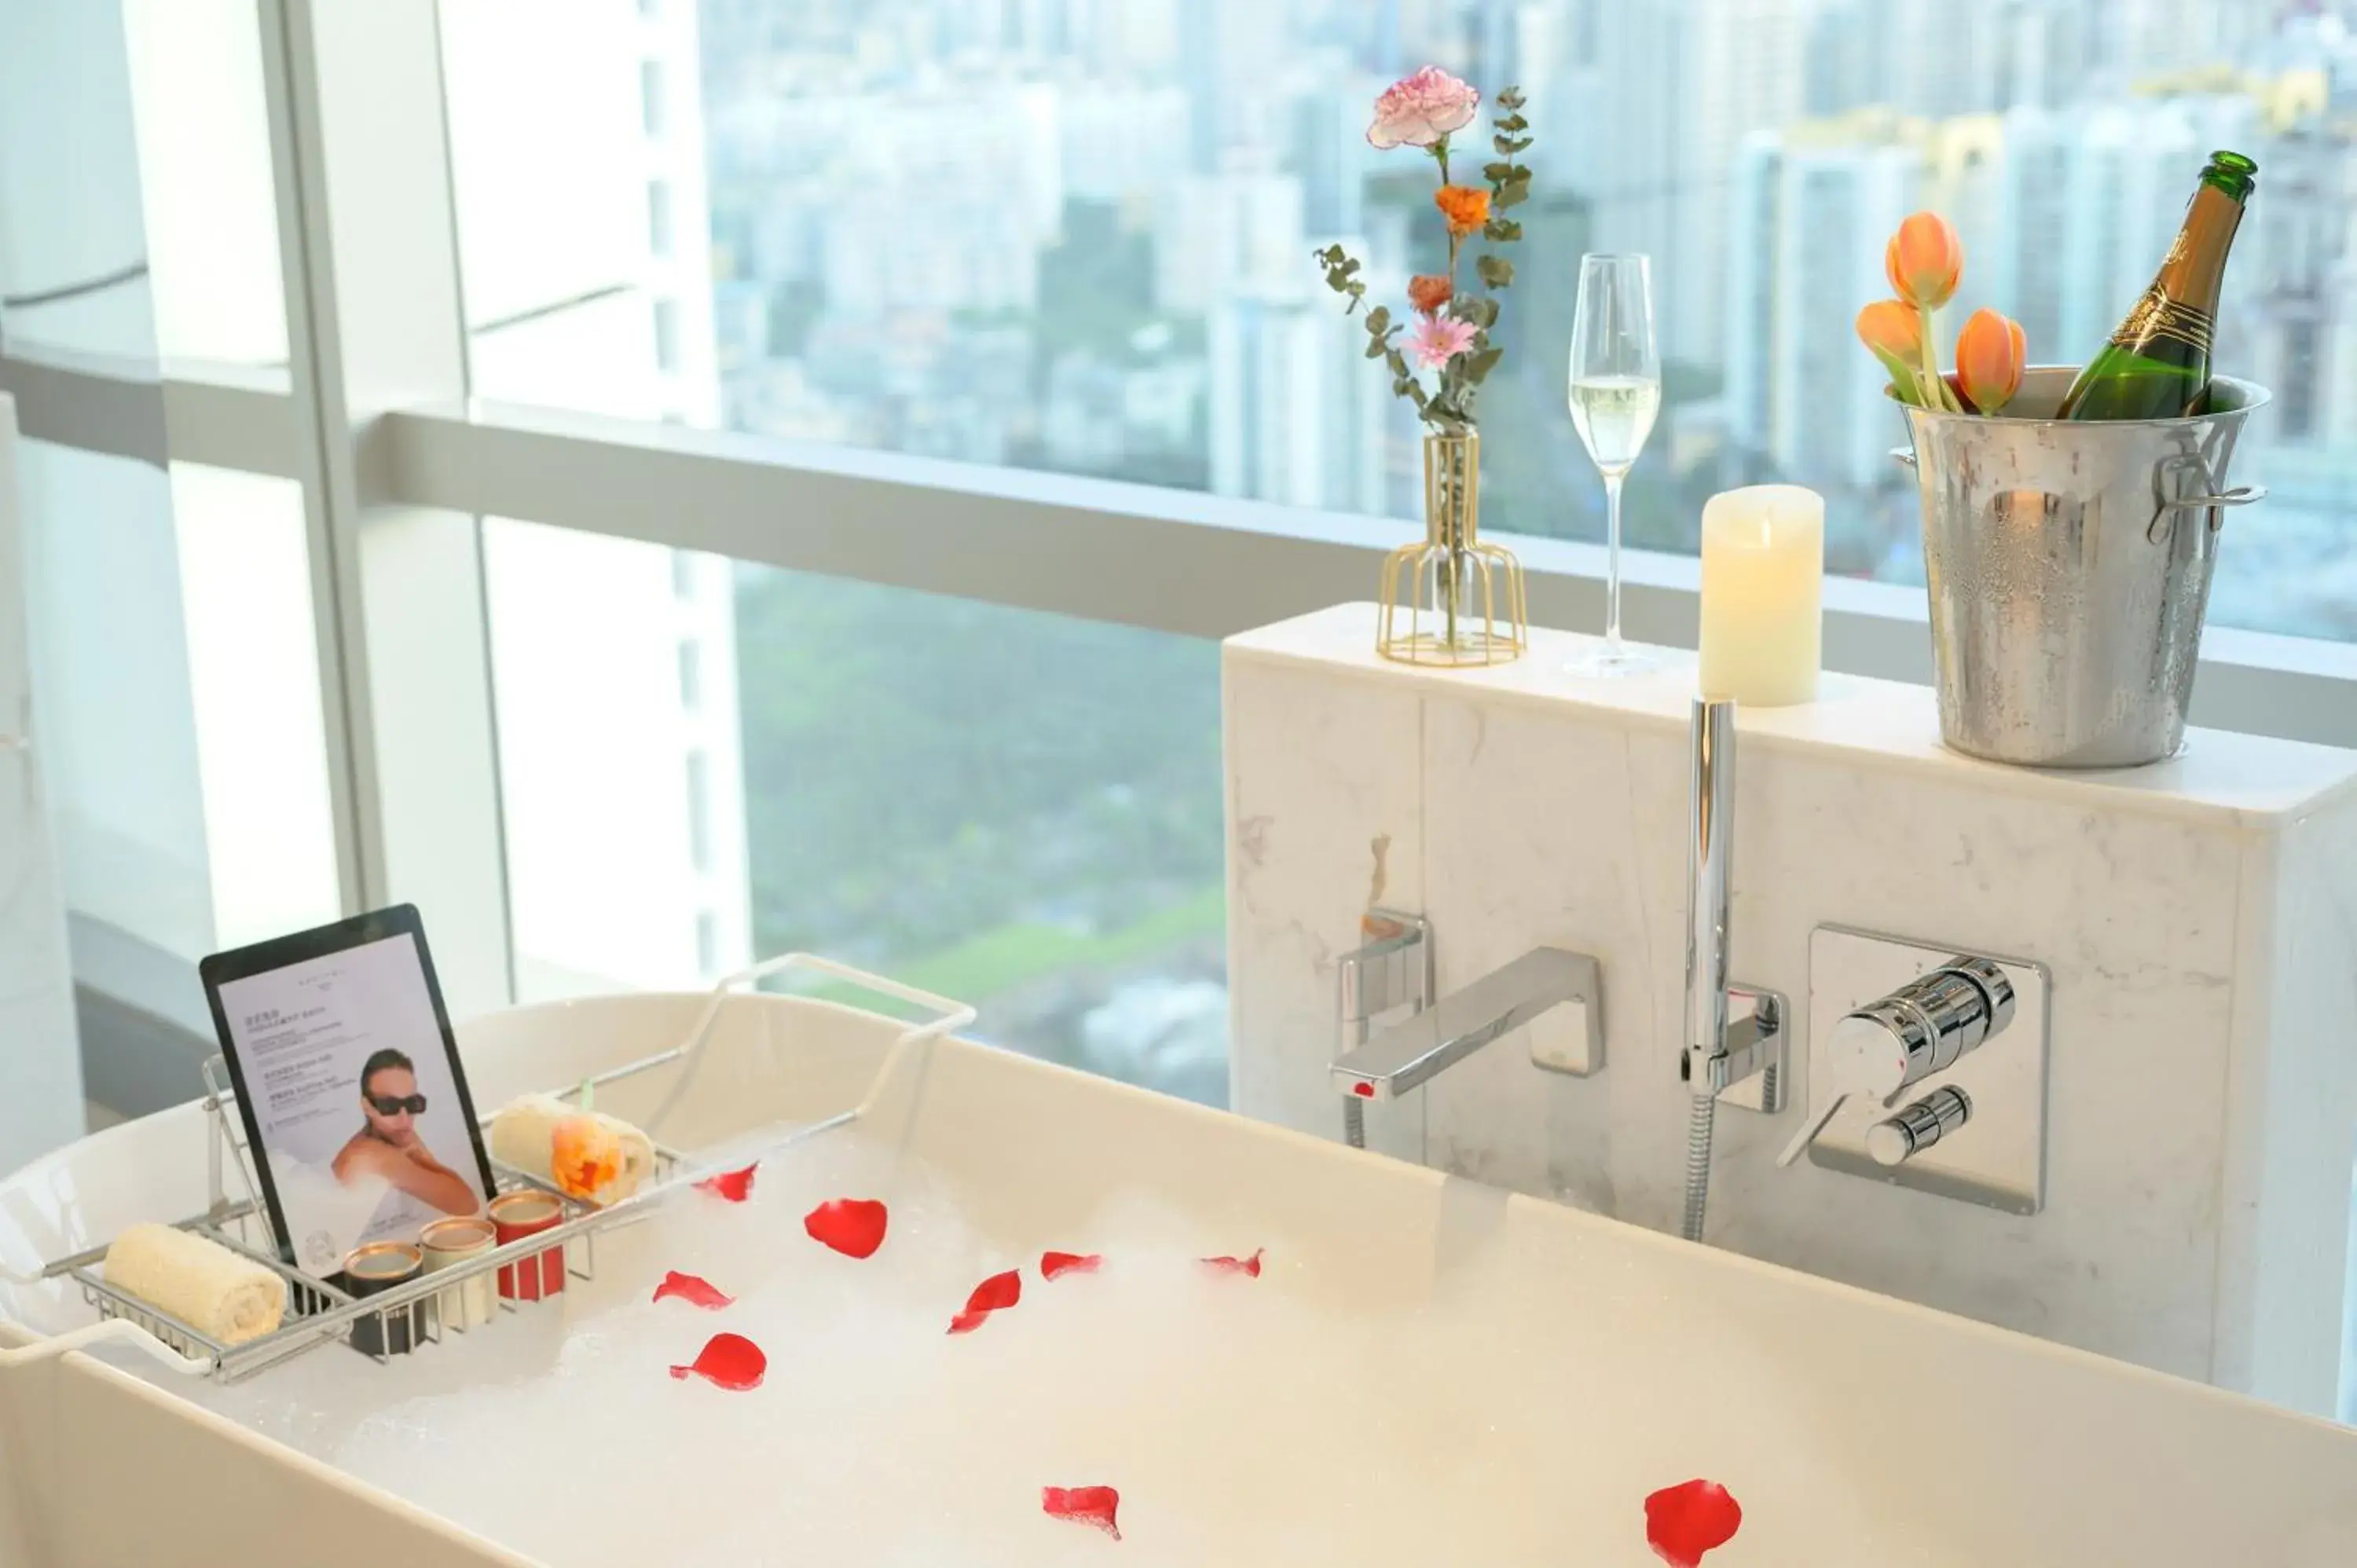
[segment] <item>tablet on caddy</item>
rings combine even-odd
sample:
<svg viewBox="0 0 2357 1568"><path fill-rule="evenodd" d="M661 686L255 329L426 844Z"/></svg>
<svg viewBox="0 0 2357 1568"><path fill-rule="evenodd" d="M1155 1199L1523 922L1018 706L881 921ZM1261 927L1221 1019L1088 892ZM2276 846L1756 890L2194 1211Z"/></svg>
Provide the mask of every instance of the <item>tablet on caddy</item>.
<svg viewBox="0 0 2357 1568"><path fill-rule="evenodd" d="M418 913L405 904L206 958L200 973L280 1255L314 1277L332 1278L355 1249L376 1242L414 1242L425 1225L451 1215L475 1215L496 1187Z"/></svg>

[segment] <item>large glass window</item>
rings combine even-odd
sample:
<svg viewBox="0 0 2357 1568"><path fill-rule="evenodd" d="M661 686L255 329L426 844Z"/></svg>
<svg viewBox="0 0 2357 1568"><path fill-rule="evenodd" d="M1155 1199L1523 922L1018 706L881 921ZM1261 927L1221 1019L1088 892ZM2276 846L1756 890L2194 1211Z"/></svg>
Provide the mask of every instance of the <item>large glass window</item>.
<svg viewBox="0 0 2357 1568"><path fill-rule="evenodd" d="M299 492L291 481L180 463L167 475L132 461L26 441L19 453L33 686L70 908L189 965L204 954L336 918L339 894L307 559Z"/></svg>
<svg viewBox="0 0 2357 1568"><path fill-rule="evenodd" d="M1881 240L1910 209L1935 205L1958 221L1970 257L1962 312L1992 302L2025 321L2036 360L2076 363L2095 349L2152 274L2207 149L2231 145L2258 157L2262 191L2235 257L2220 330L2222 365L2276 389L2240 470L2276 487L2273 503L2235 517L2213 603L2222 622L2329 636L2357 636L2357 473L2330 456L2357 428L2340 320L2349 226L2345 84L2356 48L2336 8L2231 0L710 0L641 9L637 27L568 28L566 81L607 72L641 86L613 110L634 151L570 182L585 233L653 168L673 188L668 229L709 233L708 271L618 247L612 271L656 322L654 371L718 380L709 415L747 431L1187 487L1311 507L1414 515L1415 425L1389 396L1308 259L1314 245L1347 242L1386 298L1437 259L1425 162L1366 145L1368 102L1387 80L1426 60L1530 94L1537 180L1503 322L1508 359L1485 392L1485 523L1514 532L1600 538L1601 492L1566 425L1565 367L1576 260L1586 248L1652 253L1665 351L1665 413L1631 485L1630 537L1644 546L1691 553L1702 499L1732 482L1790 478L1827 493L1831 570L1905 582L1921 575L1911 489L1885 453L1904 434L1850 320L1881 293ZM517 83L547 79L546 35L500 59L478 46L465 70L499 106L456 115L460 177L529 132ZM543 382L522 389L576 403L597 392Z"/></svg>
<svg viewBox="0 0 2357 1568"><path fill-rule="evenodd" d="M674 557L651 545L494 521L487 540L500 761L519 987L527 999L638 986L701 986L761 955L815 950L977 1004L984 1038L1211 1102L1225 1101L1227 1056L1217 650L1211 643L705 558L674 581ZM674 677L693 649L694 694Z"/></svg>
<svg viewBox="0 0 2357 1568"><path fill-rule="evenodd" d="M203 954L333 918L342 906L306 525L299 487L282 478L25 440L13 454L13 529L0 527L0 665L23 647L23 671L0 670L1 730L30 734L0 768L0 1058L22 1091L0 1115L0 1144L24 1133L28 1107L68 1094L73 1117L145 1112L194 1094L210 1034L195 966ZM288 349L256 0L136 0L95 4L0 4L0 353L118 379L126 419L107 436L134 443L164 400L156 378L185 376L190 360L236 362L244 387L285 386ZM35 1152L19 1143L0 1151L0 1165Z"/></svg>
<svg viewBox="0 0 2357 1568"><path fill-rule="evenodd" d="M35 766L41 771L71 938L74 978L94 997L154 1020L137 1030L115 1030L107 1013L83 1036L92 1097L116 1111L145 1112L194 1094L210 1030L194 966L205 954L335 919L341 905L300 491L291 481L179 464L167 473L136 462L27 441L18 446L24 602L30 660ZM178 1031L168 1051L148 1050L160 1026Z"/></svg>
<svg viewBox="0 0 2357 1568"><path fill-rule="evenodd" d="M867 965L980 1004L985 1037L1210 1101L1225 1100L1226 1047L1216 650L1207 643L735 564L525 524L492 521L488 539L493 658L518 985L527 998L633 985L703 985L758 957L803 948ZM445 6L445 44L476 392L630 416L715 424L734 393L714 354L717 321L739 332L718 351L755 383L793 359L770 353L770 293L748 288L713 222L694 82L729 34L699 42L696 8L525 0L501 7ZM564 80L521 114L511 76L555 34ZM1184 371L1157 414L1177 454L1194 418ZM808 27L798 7L777 6L772 54L789 64ZM913 360L869 367L920 392L931 351L912 339ZM749 428L859 438L824 421L753 421ZM1008 317L991 338L1020 358L1030 327ZM902 265L937 267L936 238L921 233ZM1009 408L1028 397L1026 373L1003 355ZM995 442L955 454L1020 460ZM833 136L812 156L837 169Z"/></svg>
<svg viewBox="0 0 2357 1568"><path fill-rule="evenodd" d="M284 373L288 349L255 0L121 0L120 4L23 5L0 10L0 338L18 349L57 349L152 360L229 361Z"/></svg>
<svg viewBox="0 0 2357 1568"><path fill-rule="evenodd" d="M748 840L756 940L764 951L820 950L979 1005L983 1037L1212 1104L1226 1102L1227 1043L1218 649L1204 641L765 568L739 567L735 586Z"/></svg>

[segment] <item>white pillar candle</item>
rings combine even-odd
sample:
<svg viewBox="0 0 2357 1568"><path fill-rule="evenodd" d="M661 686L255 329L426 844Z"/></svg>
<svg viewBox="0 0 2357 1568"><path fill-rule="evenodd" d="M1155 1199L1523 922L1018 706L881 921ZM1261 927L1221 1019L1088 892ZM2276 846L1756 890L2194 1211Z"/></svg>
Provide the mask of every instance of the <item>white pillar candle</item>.
<svg viewBox="0 0 2357 1568"><path fill-rule="evenodd" d="M1773 706L1812 702L1816 696L1821 651L1821 601L1824 564L1824 500L1817 493L1799 486L1762 485L1719 493L1706 502L1702 517L1699 689L1706 696L1731 698L1744 705Z"/></svg>

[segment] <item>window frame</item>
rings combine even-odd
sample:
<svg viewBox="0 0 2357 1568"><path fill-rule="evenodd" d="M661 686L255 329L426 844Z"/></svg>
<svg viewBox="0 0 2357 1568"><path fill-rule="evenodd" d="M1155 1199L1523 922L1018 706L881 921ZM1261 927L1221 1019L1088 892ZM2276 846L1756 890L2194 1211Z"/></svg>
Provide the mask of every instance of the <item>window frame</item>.
<svg viewBox="0 0 2357 1568"><path fill-rule="evenodd" d="M487 954L449 979L461 1011L505 1005L514 998L481 583L480 519L494 515L771 565L1188 636L1216 639L1336 603L1368 599L1402 522L1138 485L480 402L468 396L436 0L257 0L293 362L288 371L109 360L23 348L0 353L0 381L27 437L157 465L186 461L296 479L304 491L344 903L350 913L411 897L480 910L448 943ZM2206 632L2192 720L2217 727L2357 748L2357 646L2212 627ZM1824 660L1830 671L1921 683L1931 678L1924 594L1916 588L1830 576L1824 584ZM1603 620L1604 550L1578 542L1518 536L1535 623L1596 632ZM1698 562L1635 550L1625 554L1624 625L1632 639L1691 649L1698 619ZM472 605L479 635L420 662L403 601ZM399 759L430 746L435 785Z"/></svg>

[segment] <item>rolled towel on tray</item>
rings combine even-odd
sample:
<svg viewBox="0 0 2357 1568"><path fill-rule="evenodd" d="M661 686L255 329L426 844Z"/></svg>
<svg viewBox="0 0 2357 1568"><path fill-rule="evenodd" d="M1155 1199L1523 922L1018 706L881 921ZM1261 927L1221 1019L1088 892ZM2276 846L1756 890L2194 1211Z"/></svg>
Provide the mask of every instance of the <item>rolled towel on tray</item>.
<svg viewBox="0 0 2357 1568"><path fill-rule="evenodd" d="M491 1127L490 1152L495 1160L602 1207L632 1196L655 1169L653 1143L644 1132L620 1118L582 1109L551 1095L536 1094L521 1097L497 1112ZM559 1151L559 1131L570 1122L565 1148Z"/></svg>
<svg viewBox="0 0 2357 1568"><path fill-rule="evenodd" d="M105 1283L156 1307L222 1345L237 1346L272 1333L281 1326L287 1294L284 1279L268 1268L204 1237L162 1224L140 1223L125 1228L110 1245L102 1266Z"/></svg>

